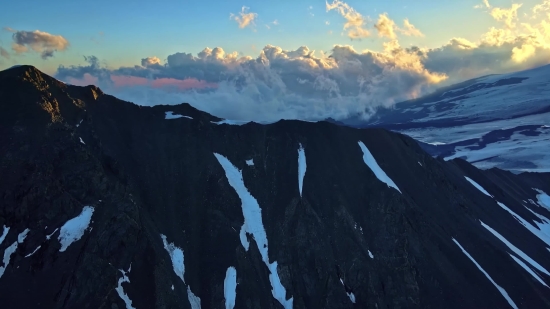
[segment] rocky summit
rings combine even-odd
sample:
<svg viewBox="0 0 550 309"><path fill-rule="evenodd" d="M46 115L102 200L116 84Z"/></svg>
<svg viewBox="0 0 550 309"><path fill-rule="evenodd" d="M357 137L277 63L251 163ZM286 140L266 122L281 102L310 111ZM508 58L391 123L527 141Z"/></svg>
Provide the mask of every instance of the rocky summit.
<svg viewBox="0 0 550 309"><path fill-rule="evenodd" d="M142 107L103 93L99 88L66 85L29 65L0 71L0 308L105 308L109 309L184 308L316 308L447 308L550 308L550 174L538 173L513 174L496 168L481 171L462 159L431 158L412 138L382 129L356 129L327 122L281 121L271 124L243 123L220 119L185 104Z"/></svg>

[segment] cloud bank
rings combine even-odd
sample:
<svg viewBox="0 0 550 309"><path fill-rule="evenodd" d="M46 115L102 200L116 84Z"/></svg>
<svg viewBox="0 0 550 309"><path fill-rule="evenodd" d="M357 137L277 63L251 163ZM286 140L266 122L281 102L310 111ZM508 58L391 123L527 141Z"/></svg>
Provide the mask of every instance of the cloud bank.
<svg viewBox="0 0 550 309"><path fill-rule="evenodd" d="M550 3L532 8L540 17L536 20L522 21L517 13L521 6L513 5L509 8L494 8L486 0L483 5L490 16L500 23L501 27L491 28L475 42L460 38L453 38L446 44L437 48L403 47L398 42L399 36L423 36L422 32L405 19L400 27L386 14L381 14L374 23L345 3L337 0L326 4L327 11L335 11L344 18L343 31L351 39L363 38L375 33L383 40L381 51L365 50L359 51L348 45L335 45L328 54L311 50L306 45L293 50L285 50L277 46L267 45L257 55L240 57L237 52L228 53L220 47L206 48L197 54L178 52L167 56L165 63L155 56L145 57L136 66L112 69L102 66L95 56L86 57L86 66L59 66L55 77L72 84L96 84L106 92L135 103L145 105L189 103L198 108L223 118L239 120L271 121L281 119L305 119L318 120L330 117L339 120L354 116L369 118L378 107L389 107L395 103L420 96L440 86L487 74L510 72L549 63L550 39ZM239 25L250 25L256 17L247 22L244 15L234 16ZM242 14L254 14L242 9Z"/></svg>

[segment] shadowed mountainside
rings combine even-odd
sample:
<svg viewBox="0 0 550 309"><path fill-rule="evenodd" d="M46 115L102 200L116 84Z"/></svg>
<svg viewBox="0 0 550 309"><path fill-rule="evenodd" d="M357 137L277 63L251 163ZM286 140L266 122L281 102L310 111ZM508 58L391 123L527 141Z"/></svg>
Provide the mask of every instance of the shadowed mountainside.
<svg viewBox="0 0 550 309"><path fill-rule="evenodd" d="M0 72L0 227L4 232L0 245L4 258L0 270L0 302L3 308L229 308L248 308L318 308L505 308L513 304L520 308L550 308L550 237L544 233L545 222L550 224L550 212L543 202L550 185L548 174L514 174L496 169L481 171L461 159L446 162L432 158L410 137L380 129L356 129L323 122L280 121L269 125L250 123L242 125L216 124L221 120L187 105L141 107L105 94L96 86L81 87L66 85L28 65ZM382 182L390 178L395 187ZM492 195L483 194L473 183ZM499 233L500 239L483 224Z"/></svg>

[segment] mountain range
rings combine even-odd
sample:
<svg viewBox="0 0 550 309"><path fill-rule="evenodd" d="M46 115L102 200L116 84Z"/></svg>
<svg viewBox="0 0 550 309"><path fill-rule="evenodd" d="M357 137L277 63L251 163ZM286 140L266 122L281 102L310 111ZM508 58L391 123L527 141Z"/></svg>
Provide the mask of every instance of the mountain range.
<svg viewBox="0 0 550 309"><path fill-rule="evenodd" d="M480 168L486 169L496 167L516 173L525 172L550 172L550 64L524 71L505 74L485 76L442 88L426 96L413 100L399 103L391 108L382 108L367 122L355 116L340 122L355 127L381 127L408 135L420 141L420 146L431 154L449 159L460 157Z"/></svg>
<svg viewBox="0 0 550 309"><path fill-rule="evenodd" d="M117 99L94 86L82 87L67 85L28 65L0 71L0 303L3 308L227 308L550 308L550 173L515 173L497 168L479 169L464 159L431 155L412 137L383 128L357 128L330 123L283 120L270 124L231 122L195 109L190 104L141 106ZM396 130L412 129L386 120ZM508 80L509 85L518 85L518 79Z"/></svg>

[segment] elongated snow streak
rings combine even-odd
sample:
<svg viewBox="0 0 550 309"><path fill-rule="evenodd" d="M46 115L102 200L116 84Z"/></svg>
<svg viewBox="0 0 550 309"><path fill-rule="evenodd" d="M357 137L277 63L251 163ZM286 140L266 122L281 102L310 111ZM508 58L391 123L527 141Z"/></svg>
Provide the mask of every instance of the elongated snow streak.
<svg viewBox="0 0 550 309"><path fill-rule="evenodd" d="M1 236L0 234L0 245L2 244L6 237L10 229L9 227L5 226L3 226L3 232Z"/></svg>
<svg viewBox="0 0 550 309"><path fill-rule="evenodd" d="M533 234L539 238L548 245L550 246L550 237L538 229L518 215L502 203L497 201L497 204L502 208L508 212L519 222L528 230Z"/></svg>
<svg viewBox="0 0 550 309"><path fill-rule="evenodd" d="M522 251L516 247L496 231L487 225L485 224L480 220L481 225L491 232L491 233L499 239L511 250L524 260L540 271L550 277L550 273L543 267L535 261L532 259Z"/></svg>
<svg viewBox="0 0 550 309"><path fill-rule="evenodd" d="M9 264L11 257L11 256L17 249L18 245L22 243L25 239L27 235L30 230L29 229L25 229L24 231L19 234L17 240L11 245L4 250L3 261L3 266L0 266L0 278L2 277L6 269ZM7 236L7 231L6 233ZM5 231L5 227L4 230Z"/></svg>
<svg viewBox="0 0 550 309"><path fill-rule="evenodd" d="M236 269L233 267L229 267L226 272L226 276L224 282L224 286L225 308L227 309L232 309L234 308L236 299L237 275Z"/></svg>
<svg viewBox="0 0 550 309"><path fill-rule="evenodd" d="M79 137L81 143L85 145L85 143L81 137Z"/></svg>
<svg viewBox="0 0 550 309"><path fill-rule="evenodd" d="M118 285L115 289L119 296L124 302L126 306L126 309L136 309L132 306L132 302L124 291L122 284L124 282L130 283L130 279L126 276L126 272L124 270L120 269L118 270L122 273L122 277L118 279ZM131 270L131 264L127 272L129 273Z"/></svg>
<svg viewBox="0 0 550 309"><path fill-rule="evenodd" d="M41 245L39 245L34 251L29 254L28 254L24 257L26 258L31 256L38 251L41 247Z"/></svg>
<svg viewBox="0 0 550 309"><path fill-rule="evenodd" d="M373 156L363 142L359 141L358 143L363 152L363 159L365 163L373 172L377 178L381 181L385 183L390 187L394 188L401 193L401 192L392 179L388 177L386 173L382 170Z"/></svg>
<svg viewBox="0 0 550 309"><path fill-rule="evenodd" d="M455 243L462 251L477 267L489 280L498 290L502 295L508 302L512 308L518 309L518 308L511 298L509 297L508 293L493 280L489 275L474 259L458 242L458 241L453 238L452 239Z"/></svg>
<svg viewBox="0 0 550 309"><path fill-rule="evenodd" d="M172 111L169 111L165 112L165 119L173 119L184 118L193 119L192 117L178 114L174 114Z"/></svg>
<svg viewBox="0 0 550 309"><path fill-rule="evenodd" d="M185 271L184 260L184 254L182 249L174 245L174 243L168 243L165 235L161 234L161 236L164 246L165 250L169 253L172 263L175 274L181 279L184 284L185 282L184 275Z"/></svg>
<svg viewBox="0 0 550 309"><path fill-rule="evenodd" d="M277 262L269 263L268 248L268 240L262 220L261 209L257 201L249 192L244 183L242 172L235 167L227 158L219 154L213 153L224 170L229 183L235 190L242 202L242 210L244 218L244 223L241 229L240 236L241 243L246 251L250 247L246 237L246 233L252 234L254 238L262 257L263 261L270 271L269 277L272 288L272 296L281 303L285 309L293 308L293 298L286 300L286 291L280 280L277 270Z"/></svg>
<svg viewBox="0 0 550 309"><path fill-rule="evenodd" d="M184 257L184 253L182 249L174 245L174 243L168 243L166 236L162 234L160 234L163 241L164 247L170 256L175 274L181 279L184 284L186 284L184 278L185 270ZM200 298L193 294L188 284L187 289L188 299L190 303L192 309L201 309L201 303Z"/></svg>
<svg viewBox="0 0 550 309"><path fill-rule="evenodd" d="M356 303L356 299L354 293L352 292L347 292L346 290L346 293L350 299L351 302L355 304ZM340 280L341 284L345 287L344 281L340 278Z"/></svg>
<svg viewBox="0 0 550 309"><path fill-rule="evenodd" d="M524 263L520 259L509 253L509 254L514 260L517 263L526 271L531 275L544 286L548 287L548 285L528 266Z"/></svg>
<svg viewBox="0 0 550 309"><path fill-rule="evenodd" d="M300 143L300 147L298 150L298 176L299 186L300 196L302 196L302 194L303 182L306 171L307 166L306 162L305 151L301 144Z"/></svg>
<svg viewBox="0 0 550 309"><path fill-rule="evenodd" d="M368 250L368 251L369 256L372 260L374 257L370 250Z"/></svg>
<svg viewBox="0 0 550 309"><path fill-rule="evenodd" d="M486 191L483 187L476 182L470 178L466 176L464 176L467 181L469 182L480 191L484 194L490 197L494 197Z"/></svg>
<svg viewBox="0 0 550 309"><path fill-rule="evenodd" d="M56 228L52 233L46 236L46 239L49 240L53 235L54 234L60 229L58 228Z"/></svg>
<svg viewBox="0 0 550 309"><path fill-rule="evenodd" d="M195 295L191 290L189 286L187 286L187 289L188 299L190 303L191 307L191 309L201 309L201 302L200 298Z"/></svg>
<svg viewBox="0 0 550 309"><path fill-rule="evenodd" d="M86 229L88 229L94 210L93 206L85 206L80 214L76 217L69 220L61 227L60 232L58 239L61 244L60 252L64 252L70 245L76 241L80 240L84 233Z"/></svg>

